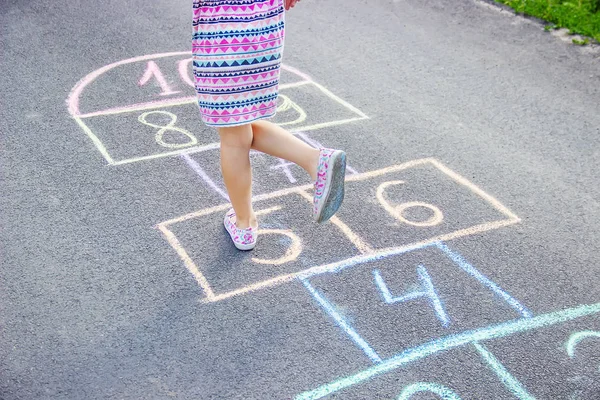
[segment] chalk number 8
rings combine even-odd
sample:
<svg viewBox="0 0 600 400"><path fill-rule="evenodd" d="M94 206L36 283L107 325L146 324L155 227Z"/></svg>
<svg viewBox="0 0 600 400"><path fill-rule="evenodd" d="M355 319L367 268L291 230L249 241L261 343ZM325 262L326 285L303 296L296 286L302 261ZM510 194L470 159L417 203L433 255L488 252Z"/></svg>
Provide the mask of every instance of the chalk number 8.
<svg viewBox="0 0 600 400"><path fill-rule="evenodd" d="M158 129L155 139L158 144L164 147L176 149L187 147L197 144L197 140L195 136L188 131L182 128L176 127L175 124L177 120L177 116L175 114L165 111L150 111L142 114L138 117L138 121L144 124ZM173 132L181 134L188 138L189 141L182 143L172 143L165 141L164 136L167 132L173 133ZM147 121L148 116L157 115L167 115L171 120L166 124L160 125Z"/></svg>

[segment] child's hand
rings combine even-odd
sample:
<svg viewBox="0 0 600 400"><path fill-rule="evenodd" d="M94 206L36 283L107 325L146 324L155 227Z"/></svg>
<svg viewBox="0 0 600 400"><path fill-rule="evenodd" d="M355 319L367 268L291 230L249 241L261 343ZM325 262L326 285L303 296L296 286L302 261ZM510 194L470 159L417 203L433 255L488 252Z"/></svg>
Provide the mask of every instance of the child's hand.
<svg viewBox="0 0 600 400"><path fill-rule="evenodd" d="M299 0L285 0L285 9L288 10L294 7L295 5Z"/></svg>

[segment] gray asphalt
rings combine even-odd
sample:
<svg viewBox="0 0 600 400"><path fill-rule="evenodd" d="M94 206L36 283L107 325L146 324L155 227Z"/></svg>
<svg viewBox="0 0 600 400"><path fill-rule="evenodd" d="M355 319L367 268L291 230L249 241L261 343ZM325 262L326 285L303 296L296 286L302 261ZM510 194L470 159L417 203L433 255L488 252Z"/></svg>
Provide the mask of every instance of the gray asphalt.
<svg viewBox="0 0 600 400"><path fill-rule="evenodd" d="M262 217L263 229L291 230L302 241L302 250L292 261L270 266L251 259L279 259L293 244L289 236L265 234L253 254L236 252L221 226L222 210L167 225L217 295L280 276L339 261L345 268L210 302L179 254L157 227L159 223L226 203L221 194L199 176L200 170L222 190L216 150L111 165L69 112L65 101L79 80L104 66L138 56L190 50L190 1L4 1L0 7L2 62L0 234L0 399L290 399L322 387L325 398L360 399L424 399L600 399L600 184L600 50L575 46L544 31L541 24L474 0L429 1L304 0L287 15L284 63L299 70L369 118L308 131L305 138L346 150L352 171L363 173L426 158L437 159L377 176L353 175L339 219L374 250L403 248L378 260L342 263L361 252L332 222L320 227L311 223L309 203L293 194L256 201L258 210L281 207ZM84 120L116 162L172 150L153 141L158 128L139 124L140 113L161 110L172 114L147 114L147 121L164 127L176 114L177 126L192 132L201 144L214 143L217 135L202 126L193 104L91 117ZM163 98L155 76L143 87L138 84L149 59L114 68L88 85L79 101L82 114ZM306 125L353 118L360 114L329 97L314 84L281 90L307 113ZM274 158L254 155L256 195L310 183L300 169L291 166L289 178ZM377 189L390 180L405 182L387 187L384 196L391 208L415 200L432 205L407 207L399 216L418 223L432 219L434 205L444 217L436 226L414 226L393 217L376 199ZM180 80L175 66L185 55L154 59L176 96L193 96L193 89ZM173 131L164 133L164 142L183 145L189 139ZM275 121L282 123L296 119L294 110L281 111ZM439 236L443 243L412 249L410 244L429 242ZM283 71L282 83L299 81L290 71ZM412 291L421 297L401 298Z"/></svg>

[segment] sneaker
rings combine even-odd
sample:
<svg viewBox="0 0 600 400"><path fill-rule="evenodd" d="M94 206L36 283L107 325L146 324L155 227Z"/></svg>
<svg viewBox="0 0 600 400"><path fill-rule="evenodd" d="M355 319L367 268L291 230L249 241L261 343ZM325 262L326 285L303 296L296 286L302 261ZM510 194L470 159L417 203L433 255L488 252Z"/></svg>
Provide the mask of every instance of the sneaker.
<svg viewBox="0 0 600 400"><path fill-rule="evenodd" d="M236 248L240 250L250 250L254 248L256 244L257 238L257 228L250 227L245 229L238 229L236 225L235 220L236 214L232 207L226 214L224 220L224 224L225 228L229 234Z"/></svg>
<svg viewBox="0 0 600 400"><path fill-rule="evenodd" d="M314 214L315 220L319 223L329 220L337 211L341 205L344 198L344 189L346 165L346 155L343 151L331 149L321 149L320 152L319 164L317 168L317 178L314 184L314 196L313 200L314 206Z"/></svg>

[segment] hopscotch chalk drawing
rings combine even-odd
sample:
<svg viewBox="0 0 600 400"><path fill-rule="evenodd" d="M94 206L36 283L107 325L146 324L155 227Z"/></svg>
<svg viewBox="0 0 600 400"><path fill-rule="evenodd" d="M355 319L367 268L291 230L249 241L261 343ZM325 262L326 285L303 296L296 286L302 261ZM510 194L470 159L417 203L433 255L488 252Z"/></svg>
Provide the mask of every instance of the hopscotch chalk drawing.
<svg viewBox="0 0 600 400"><path fill-rule="evenodd" d="M400 174L412 175L416 187L421 176L436 180L454 194L455 201L466 202L481 210L481 215L490 219L463 221L448 214L445 218L446 223L426 224L433 230L419 232L414 237L403 235L410 240L398 246L386 247L380 241L378 225L371 224L372 228L369 233L368 222L360 223L359 218L374 220L377 214L366 209L364 216L356 216L352 222L343 222L343 211L330 222L331 229L337 229L339 236L347 241L348 249L335 260L318 259L318 255L292 265L302 251L294 250L295 258L289 258L287 273L266 277L262 281L250 282L241 287L231 287L220 293L214 290L211 280L231 281L220 274L209 278L202 270L202 264L214 266L218 262L219 254L211 258L210 250L202 251L202 259L194 260L175 232L181 224L183 236L188 229L200 233L207 224L202 222L204 218L214 219L231 206L227 203L187 214L159 223L158 227L205 293L205 301L212 302L278 285L324 272L331 271L402 253L437 242L475 234L517 223L520 219L495 199L436 160L432 159L421 159L374 171L348 176L348 193L346 203L361 202L363 198L352 198L354 194L364 191L355 190L354 186L375 184L384 209L392 209L402 222L409 218L401 213L412 209L423 208L427 210L436 209L432 214L437 221L438 207L422 202L391 206L383 197L390 181ZM312 199L308 192L313 186L305 185L256 196L254 200L259 211L263 202L270 204L277 198L289 208L285 214L295 215L294 209L308 208L302 202L309 203ZM301 238L290 245L309 253L312 247L300 244L310 241L310 237ZM374 237L368 238L360 235L352 227L353 223L360 226ZM404 224L390 227L390 235L405 230ZM314 266L299 269L308 262ZM424 225L415 220L411 225ZM423 193L430 198L435 193ZM311 223L302 219L304 226ZM302 230L311 231L305 227L298 227ZM275 268L274 273L284 270ZM353 256L348 258L348 251Z"/></svg>
<svg viewBox="0 0 600 400"><path fill-rule="evenodd" d="M109 165L118 165L176 155L195 153L218 148L218 140L213 131L203 127L199 120L193 81L189 73L191 60L190 52L169 52L135 57L110 64L92 72L79 81L71 91L67 100L68 109L71 116L92 141ZM280 100L276 122L292 132L305 132L366 119L366 115L319 84L303 73L290 66L283 64ZM338 119L320 119L315 111L324 107L329 108L330 113L341 115ZM120 83L124 90L111 97L103 88L108 84Z"/></svg>
<svg viewBox="0 0 600 400"><path fill-rule="evenodd" d="M73 88L67 100L69 113L111 167L174 156L182 161L221 202L196 211L188 211L155 225L202 292L202 302L209 304L293 283L305 288L317 307L342 331L337 340L346 340L364 359L365 369L298 394L296 400L318 399L369 383L378 377L432 356L468 348L510 398L535 399L535 390L518 379L490 349L492 342L578 321L587 324L600 313L600 302L536 315L506 290L450 246L446 242L517 224L522 220L493 196L434 158L423 158L361 173L348 166L346 206L319 230L337 245L324 253L318 250L322 243L315 237L309 215L300 214L310 208L312 185L299 183L292 164L280 159L262 169L280 189L268 188L253 199L261 220L261 241L265 244L246 257L240 257L236 268L225 268L220 246L202 246L202 237L219 237L219 218L230 206L226 190L201 165L217 162L218 136L200 123L190 70L190 52L170 52L135 57L109 64L85 76ZM369 119L363 112L295 68L283 64L277 117L273 120L312 146L323 146L306 132ZM405 383L396 394L398 400L409 400L425 393L444 400L471 398L450 382L437 383L427 378ZM600 328L597 323L579 327L562 341L562 362L576 361L585 343L600 342ZM389 328L390 321L406 321L417 311L421 317L412 332L403 332L402 341ZM468 302L448 294L469 291ZM106 90L106 85L125 88L121 90ZM472 316L487 315L485 319Z"/></svg>

